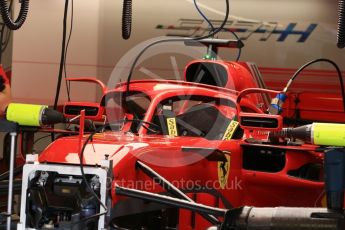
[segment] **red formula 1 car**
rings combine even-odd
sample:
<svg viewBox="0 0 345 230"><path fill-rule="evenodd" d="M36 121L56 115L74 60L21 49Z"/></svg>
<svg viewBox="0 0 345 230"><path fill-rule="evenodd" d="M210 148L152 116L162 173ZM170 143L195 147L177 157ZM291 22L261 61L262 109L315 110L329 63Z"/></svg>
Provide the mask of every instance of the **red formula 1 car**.
<svg viewBox="0 0 345 230"><path fill-rule="evenodd" d="M103 85L104 95L100 104L73 102L67 103L64 108L65 117L76 117L83 110L79 135L64 137L58 139L47 147L39 156L28 154L23 173L23 178L20 221L17 229L49 229L53 228L66 229L207 229L223 219L216 216L190 211L158 202L145 200L124 195L121 191L140 191L180 198L217 208L229 208L247 205L261 207L320 207L324 205L323 154L317 151L317 146L293 142L273 142L268 139L268 132L281 129L283 122L281 116L269 116L265 114L270 102L268 95L250 94L254 92L274 92L263 89L263 83L254 64L206 60L195 60L187 65L185 71L185 81L155 80L143 80L131 81L129 87L124 83L119 84L113 89L107 90ZM104 126L84 125L84 117L99 123L106 117L109 124Z"/></svg>

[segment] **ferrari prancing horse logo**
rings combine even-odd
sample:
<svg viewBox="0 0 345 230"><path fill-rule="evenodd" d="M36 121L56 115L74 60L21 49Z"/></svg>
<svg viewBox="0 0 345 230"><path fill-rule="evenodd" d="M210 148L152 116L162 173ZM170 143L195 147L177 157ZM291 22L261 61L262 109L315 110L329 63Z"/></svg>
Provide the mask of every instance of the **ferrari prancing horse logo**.
<svg viewBox="0 0 345 230"><path fill-rule="evenodd" d="M217 168L218 174L218 178L220 185L221 188L224 189L227 183L230 170L230 165L231 157L229 155L225 155L226 159L226 161L219 161L218 164Z"/></svg>

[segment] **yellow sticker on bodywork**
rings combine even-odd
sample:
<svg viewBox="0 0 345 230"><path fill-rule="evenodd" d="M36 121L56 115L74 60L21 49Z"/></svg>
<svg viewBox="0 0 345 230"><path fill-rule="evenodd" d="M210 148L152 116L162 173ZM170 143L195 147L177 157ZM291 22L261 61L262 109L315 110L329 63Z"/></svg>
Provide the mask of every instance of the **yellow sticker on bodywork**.
<svg viewBox="0 0 345 230"><path fill-rule="evenodd" d="M226 159L226 161L219 161L217 166L218 176L218 180L221 188L223 189L225 188L228 181L229 174L230 170L231 157L229 155L225 155Z"/></svg>
<svg viewBox="0 0 345 230"><path fill-rule="evenodd" d="M235 132L239 126L239 122L238 122L234 120L232 120L228 126L226 130L222 139L223 140L231 140Z"/></svg>
<svg viewBox="0 0 345 230"><path fill-rule="evenodd" d="M169 136L174 137L178 136L176 121L176 118L167 118L167 124Z"/></svg>
<svg viewBox="0 0 345 230"><path fill-rule="evenodd" d="M324 194L321 199L321 207L322 207L326 208L327 206L327 198L326 194Z"/></svg>

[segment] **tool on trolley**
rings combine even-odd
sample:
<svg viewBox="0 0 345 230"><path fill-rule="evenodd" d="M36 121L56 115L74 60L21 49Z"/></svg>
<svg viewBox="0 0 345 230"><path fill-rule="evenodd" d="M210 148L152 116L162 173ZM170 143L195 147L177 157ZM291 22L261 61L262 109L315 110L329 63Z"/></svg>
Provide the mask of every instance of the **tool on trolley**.
<svg viewBox="0 0 345 230"><path fill-rule="evenodd" d="M7 218L7 228L5 229L10 230L11 228L11 219L12 207L13 191L13 187L14 175L13 177L14 171L14 166L16 150L17 142L17 137L16 139L19 129L19 127L17 123L12 122L4 120L0 120L0 132L10 133L11 138L10 159L9 169L8 190L8 195L7 212L8 213L4 214Z"/></svg>
<svg viewBox="0 0 345 230"><path fill-rule="evenodd" d="M7 230L11 230L11 215L12 211L13 191L14 176L15 170L14 168L17 143L17 136L23 127L37 127L45 125L49 125L58 123L67 122L62 113L49 108L43 105L36 105L26 104L10 103L6 110L6 120L1 118L0 123L0 132L9 133L10 137L10 158L8 176L8 194L7 213L1 215L6 217L7 221Z"/></svg>

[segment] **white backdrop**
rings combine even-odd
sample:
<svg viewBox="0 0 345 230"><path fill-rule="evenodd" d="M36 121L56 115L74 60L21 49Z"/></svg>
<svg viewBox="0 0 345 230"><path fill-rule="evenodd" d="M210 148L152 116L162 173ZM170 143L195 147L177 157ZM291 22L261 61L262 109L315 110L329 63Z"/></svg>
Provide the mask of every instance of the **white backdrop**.
<svg viewBox="0 0 345 230"><path fill-rule="evenodd" d="M263 70L269 80L274 81L274 76L288 78L285 68L296 69L309 60L322 57L334 59L345 70L345 50L336 49L337 0L230 0L231 15L229 28L243 31L237 34L246 39L241 60L256 62ZM194 29L188 30L157 29L158 24L163 28L170 26L178 27L183 19L201 19L190 0L133 0L133 28L131 40L124 41L121 37L121 22L122 0L75 0L75 11L74 30L72 36L67 63L69 76L95 76L106 82L118 60L132 47L141 42L153 37L162 36L172 32L191 33ZM13 55L13 93L17 101L44 103L52 104L54 95L60 57L62 30L63 0L31 0L28 20L20 31L14 32ZM224 16L224 0L198 0L206 14L213 20L222 20ZM78 100L96 100L98 93L94 87L83 84L79 87L73 85L72 92L72 98ZM305 42L298 42L302 35L311 24L317 25L307 36ZM227 50L220 53L223 58L233 58L236 54L235 50ZM163 61L152 64L163 69L170 69L170 62ZM66 100L65 88L63 84L61 101ZM330 68L326 65L317 65L313 67L319 69ZM292 23L297 23L290 32L286 29ZM207 27L206 23L201 22L195 26ZM283 39L283 33L287 33L287 37ZM281 71L285 71L282 75L278 76Z"/></svg>

